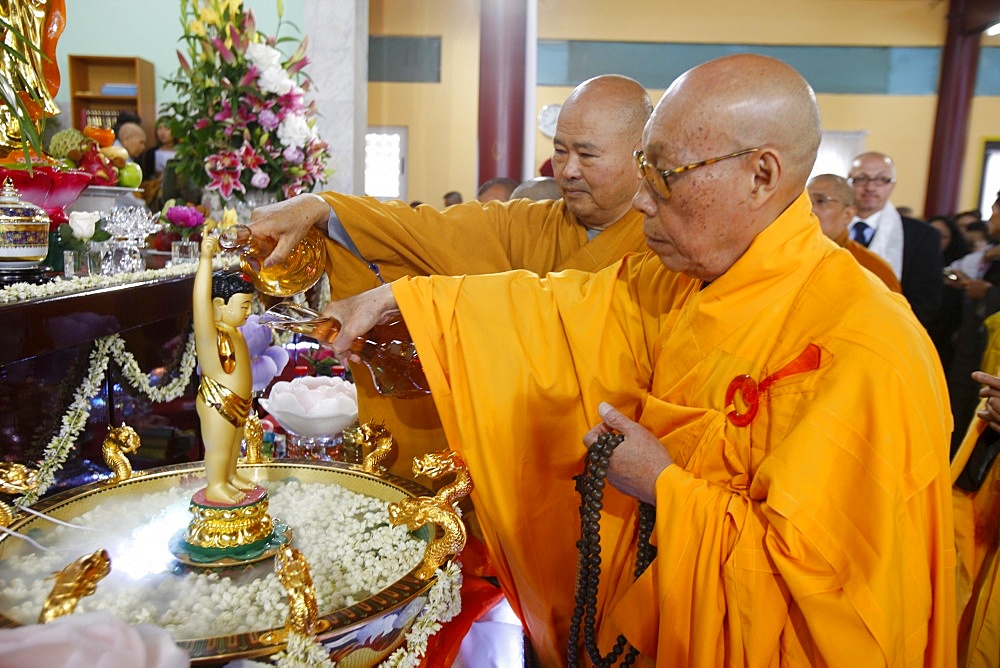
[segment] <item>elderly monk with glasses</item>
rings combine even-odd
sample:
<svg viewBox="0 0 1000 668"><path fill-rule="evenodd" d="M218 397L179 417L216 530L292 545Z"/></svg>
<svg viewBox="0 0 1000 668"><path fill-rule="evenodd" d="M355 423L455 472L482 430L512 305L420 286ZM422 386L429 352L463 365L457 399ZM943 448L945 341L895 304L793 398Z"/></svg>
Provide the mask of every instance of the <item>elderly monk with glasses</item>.
<svg viewBox="0 0 1000 668"><path fill-rule="evenodd" d="M344 325L333 347L346 352L353 337L399 311L413 335L452 448L464 457L476 486L473 495L501 581L543 666L562 665L587 656L593 664L608 665L620 657L641 666L953 665L955 661L955 554L947 444L951 425L943 376L932 344L904 301L822 235L805 188L820 143L821 125L813 90L796 70L773 58L741 53L705 63L685 73L669 87L646 125L639 160L643 179L632 205L643 214L648 254L633 255L596 274L567 271L540 276L524 271L484 276L408 278L327 307Z"/></svg>

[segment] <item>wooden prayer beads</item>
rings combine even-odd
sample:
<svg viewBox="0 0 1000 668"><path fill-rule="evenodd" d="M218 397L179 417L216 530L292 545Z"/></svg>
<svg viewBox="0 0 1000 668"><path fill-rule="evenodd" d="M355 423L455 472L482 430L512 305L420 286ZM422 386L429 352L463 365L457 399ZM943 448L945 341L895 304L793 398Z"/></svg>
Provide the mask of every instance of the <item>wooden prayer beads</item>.
<svg viewBox="0 0 1000 668"><path fill-rule="evenodd" d="M579 666L580 631L582 625L584 645L593 665L602 668L611 667L621 656L623 666L633 665L639 651L630 646L623 657L628 641L624 635L619 635L614 646L607 656L602 656L597 645L596 622L596 605L601 566L599 524L608 465L612 452L624 439L624 435L612 432L600 435L597 440L588 450L584 472L575 478L577 491L581 496L581 538L577 545L580 554L576 586L574 613L572 617L568 649L568 666ZM656 557L656 548L650 542L655 522L655 506L640 502L638 522L639 531L635 575L637 579Z"/></svg>

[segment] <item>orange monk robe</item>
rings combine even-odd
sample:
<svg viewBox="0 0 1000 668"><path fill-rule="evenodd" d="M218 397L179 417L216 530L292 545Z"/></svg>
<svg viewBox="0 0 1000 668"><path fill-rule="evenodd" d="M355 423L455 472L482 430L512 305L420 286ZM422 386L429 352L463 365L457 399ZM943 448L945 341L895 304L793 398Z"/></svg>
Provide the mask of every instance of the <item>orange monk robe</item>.
<svg viewBox="0 0 1000 668"><path fill-rule="evenodd" d="M849 238L849 231L845 228L839 238L833 239L835 243L849 251L858 262L862 266L870 271L883 281L891 291L902 294L901 285L892 268L885 260L858 242Z"/></svg>
<svg viewBox="0 0 1000 668"><path fill-rule="evenodd" d="M574 594L579 499L571 478L583 470L582 434L599 421L598 403L606 400L659 436L675 463L657 479L656 561L633 583L636 502L606 486L601 528L603 568L598 600L598 637L604 653L621 632L642 652L640 661L665 666L892 665L949 666L955 663L955 558L947 452L951 426L944 380L933 346L906 303L820 234L805 194L759 236L728 272L710 285L667 271L653 254L633 256L598 274L564 272L541 279L526 272L490 276L414 278L393 283L394 293L420 353L450 445L464 456L476 485L473 497L499 577L544 666L564 663ZM746 375L763 388L757 415L744 427L728 418L727 389Z"/></svg>
<svg viewBox="0 0 1000 668"><path fill-rule="evenodd" d="M366 260L375 263L386 282L406 276L483 274L524 268L537 273L573 268L593 272L616 262L627 253L646 249L642 228L643 216L632 209L621 219L589 241L586 228L567 210L563 201L470 202L448 208L445 213L427 205L415 209L400 201L380 202L373 198L322 193ZM412 479L412 458L448 447L431 398L392 400L377 394L369 373L361 366L352 368L359 395L359 419L386 423L400 452L389 468L391 472ZM342 246L330 240L327 269L333 298L341 299L381 284L371 268ZM419 479L422 484L432 485L431 480Z"/></svg>
<svg viewBox="0 0 1000 668"><path fill-rule="evenodd" d="M1000 557L997 552L1000 541L1000 457L993 463L982 485L974 492L954 488L955 521L958 555L959 665L968 668L994 668L1000 664ZM977 416L970 425L965 438L952 461L952 477L955 481L966 466L980 435L990 427Z"/></svg>

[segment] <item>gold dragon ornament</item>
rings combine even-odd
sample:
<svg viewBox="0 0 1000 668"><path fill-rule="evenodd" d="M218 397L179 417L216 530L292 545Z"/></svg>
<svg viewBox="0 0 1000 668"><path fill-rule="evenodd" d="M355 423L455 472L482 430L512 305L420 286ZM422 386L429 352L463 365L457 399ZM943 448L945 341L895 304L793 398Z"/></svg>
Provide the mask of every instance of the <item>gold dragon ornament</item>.
<svg viewBox="0 0 1000 668"><path fill-rule="evenodd" d="M46 623L73 612L79 600L95 592L97 583L110 573L111 562L107 551L101 548L92 554L81 557L54 575L55 585L46 599L39 617L39 623Z"/></svg>
<svg viewBox="0 0 1000 668"><path fill-rule="evenodd" d="M473 483L465 463L459 455L450 451L439 451L414 459L413 468L414 475L425 475L435 480L449 473L455 473L455 479L440 489L434 497L406 498L388 505L390 523L395 526L405 523L410 531L414 531L428 524L435 524L443 530L443 536L437 537L426 546L423 562L415 574L421 580L429 579L450 555L457 554L464 549L467 538L466 528L455 507L456 503L472 491Z"/></svg>
<svg viewBox="0 0 1000 668"><path fill-rule="evenodd" d="M381 476L385 469L381 462L391 453L393 442L390 431L381 423L377 424L369 422L364 424L357 423L345 429L342 436L345 452L362 453L370 447L372 451L364 457L363 463L359 468L365 472Z"/></svg>
<svg viewBox="0 0 1000 668"><path fill-rule="evenodd" d="M0 493L8 495L18 495L35 489L38 485L38 471L17 463L0 463ZM14 519L13 509L7 504L0 500L0 525L7 528Z"/></svg>
<svg viewBox="0 0 1000 668"><path fill-rule="evenodd" d="M309 564L298 548L286 546L278 550L275 559L275 573L286 592L288 607L288 611L284 628L264 634L260 640L266 644L278 644L286 642L290 634L297 634L306 638L310 638L329 629L330 625L329 621L319 619L317 601Z"/></svg>
<svg viewBox="0 0 1000 668"><path fill-rule="evenodd" d="M141 445L141 440L138 434L133 428L122 423L121 427L111 428L102 445L102 454L105 462L114 475L108 480L108 484L116 484L128 480L132 475L132 467L125 454L134 454Z"/></svg>

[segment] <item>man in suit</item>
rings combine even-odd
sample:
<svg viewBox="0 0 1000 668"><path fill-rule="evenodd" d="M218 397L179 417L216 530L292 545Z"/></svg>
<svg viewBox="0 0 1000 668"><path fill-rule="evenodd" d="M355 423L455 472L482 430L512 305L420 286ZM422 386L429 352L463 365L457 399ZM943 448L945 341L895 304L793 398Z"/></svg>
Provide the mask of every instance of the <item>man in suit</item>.
<svg viewBox="0 0 1000 668"><path fill-rule="evenodd" d="M937 314L943 296L942 261L939 232L928 224L912 218L901 216L889 198L894 188L896 177L895 162L886 154L875 152L866 152L856 157L851 165L850 180L854 188L857 213L850 226L850 237L887 261L900 281L903 293L919 321L926 327Z"/></svg>

